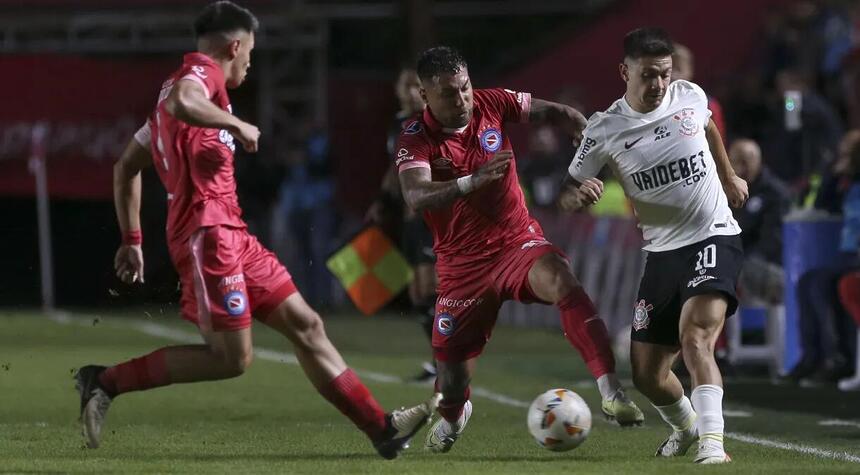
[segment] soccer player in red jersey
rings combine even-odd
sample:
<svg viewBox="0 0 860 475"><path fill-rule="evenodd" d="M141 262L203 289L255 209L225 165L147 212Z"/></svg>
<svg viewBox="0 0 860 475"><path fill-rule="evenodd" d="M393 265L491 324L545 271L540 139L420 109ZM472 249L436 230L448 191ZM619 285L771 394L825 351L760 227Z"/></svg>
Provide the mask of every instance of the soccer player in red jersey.
<svg viewBox="0 0 860 475"><path fill-rule="evenodd" d="M117 215L124 239L115 257L116 274L126 282L144 282L139 211L141 169L154 164L168 194L167 237L171 258L179 274L182 288L181 307L182 316L197 325L205 344L164 347L152 353L108 368L89 364L75 374L81 399L81 419L89 447L98 447L106 413L112 401L120 394L178 383L218 380L240 376L252 361L252 316L289 338L304 372L319 392L370 438L377 451L385 458L395 458L414 434L429 420L435 401L385 414L367 388L347 365L326 335L320 316L304 302L285 267L247 231L238 203L234 175L234 137L250 152L256 151L260 132L256 127L232 115L227 89L237 88L246 77L258 22L250 11L224 0L206 6L194 24L198 51L185 55L182 66L163 83L155 111L115 165L114 184Z"/></svg>
<svg viewBox="0 0 860 475"><path fill-rule="evenodd" d="M421 94L428 107L420 118L406 125L400 135L395 160L405 201L411 207L422 212L434 236L434 250L437 256L438 295L432 342L438 371L437 386L443 397L438 409L442 417L429 431L424 445L435 452L447 452L463 431L472 411L469 384L476 360L490 336L502 301L510 300L558 305L565 335L582 356L597 381L603 401L603 412L624 426L643 422L643 413L626 396L615 374L615 364L604 322L572 272L564 254L544 238L540 225L529 215L518 181L511 146L505 131L505 122L553 123L578 140L587 120L571 107L534 98L528 93L499 89L473 90L466 63L457 51L447 47L436 47L423 52L416 69L422 84Z"/></svg>

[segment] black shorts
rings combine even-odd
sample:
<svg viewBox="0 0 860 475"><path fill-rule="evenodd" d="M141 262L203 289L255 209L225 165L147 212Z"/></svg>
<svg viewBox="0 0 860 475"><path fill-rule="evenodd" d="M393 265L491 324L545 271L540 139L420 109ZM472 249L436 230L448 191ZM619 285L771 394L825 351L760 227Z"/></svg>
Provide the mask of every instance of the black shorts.
<svg viewBox="0 0 860 475"><path fill-rule="evenodd" d="M674 250L661 252L648 252L643 276L640 285L634 311L631 339L635 341L672 346L680 346L679 327L681 309L686 300L696 295L711 293L723 294L728 302L726 318L735 313L738 305L736 285L743 261L743 251L740 236L713 236L697 243Z"/></svg>
<svg viewBox="0 0 860 475"><path fill-rule="evenodd" d="M401 248L407 261L413 266L423 264L435 264L436 258L433 249L433 238L431 233L426 224L420 216L404 220L402 230L402 241Z"/></svg>

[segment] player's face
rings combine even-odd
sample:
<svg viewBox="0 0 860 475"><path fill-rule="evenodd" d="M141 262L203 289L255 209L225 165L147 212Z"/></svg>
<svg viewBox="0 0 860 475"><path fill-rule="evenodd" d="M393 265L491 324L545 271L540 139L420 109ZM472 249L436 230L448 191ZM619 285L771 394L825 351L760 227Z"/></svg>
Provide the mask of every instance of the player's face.
<svg viewBox="0 0 860 475"><path fill-rule="evenodd" d="M471 121L473 105L473 91L468 72L464 67L455 73L448 73L435 77L429 83L422 80L422 97L432 111L434 116L444 127L459 128L466 126Z"/></svg>
<svg viewBox="0 0 860 475"><path fill-rule="evenodd" d="M424 102L420 94L421 85L416 72L413 70L402 70L396 85L396 93L402 110L409 112L415 112L423 110L424 106Z"/></svg>
<svg viewBox="0 0 860 475"><path fill-rule="evenodd" d="M238 35L236 40L230 45L235 55L230 68L230 73L227 78L227 87L232 89L240 86L244 81L250 66L251 52L254 47L255 38L254 34L242 31Z"/></svg>
<svg viewBox="0 0 860 475"><path fill-rule="evenodd" d="M644 57L636 59L627 58L620 66L621 76L627 84L626 98L638 112L649 112L660 106L671 79L672 71L672 56L662 56L660 57Z"/></svg>

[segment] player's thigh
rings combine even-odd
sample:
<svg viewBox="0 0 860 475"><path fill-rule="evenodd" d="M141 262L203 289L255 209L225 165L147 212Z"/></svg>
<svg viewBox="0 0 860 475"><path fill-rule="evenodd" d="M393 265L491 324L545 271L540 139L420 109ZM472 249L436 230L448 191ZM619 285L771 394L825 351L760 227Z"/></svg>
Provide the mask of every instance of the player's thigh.
<svg viewBox="0 0 860 475"><path fill-rule="evenodd" d="M256 237L244 231L243 236L245 249L242 255L243 268L253 317L266 323L266 321L283 302L298 291L290 274L273 253L260 244Z"/></svg>
<svg viewBox="0 0 860 475"><path fill-rule="evenodd" d="M664 345L640 342L641 341L631 341L630 356L634 382L637 387L642 387L642 386L665 380L673 364L680 352L680 348L676 345Z"/></svg>
<svg viewBox="0 0 860 475"><path fill-rule="evenodd" d="M242 254L244 249L241 237L235 229L219 226L213 226L199 229L192 234L187 244L186 260L177 263L177 269L181 274L183 285L183 313L193 313L195 318L185 317L195 321L203 332L237 331L251 326L251 313L244 273ZM186 282L190 284L190 289L186 288Z"/></svg>
<svg viewBox="0 0 860 475"><path fill-rule="evenodd" d="M676 347L680 344L678 324L681 310L679 286L678 282L684 277L678 269L683 261L674 250L664 252L649 252L646 257L645 269L639 286L631 324L631 341L649 344Z"/></svg>
<svg viewBox="0 0 860 475"><path fill-rule="evenodd" d="M556 303L576 287L581 285L573 274L568 261L556 252L547 252L536 259L528 271L528 283L534 295L542 301Z"/></svg>
<svg viewBox="0 0 860 475"><path fill-rule="evenodd" d="M682 344L695 343L699 344L704 343L713 345L722 329L726 318L726 314L729 304L726 294L716 292L698 294L686 300L682 307L679 325L679 331Z"/></svg>
<svg viewBox="0 0 860 475"><path fill-rule="evenodd" d="M477 269L474 274L467 279L448 280L444 279L440 282L439 295L436 301L431 343L436 361L458 362L477 357L483 350L492 333L501 303L500 295L490 279L485 276L486 272Z"/></svg>
<svg viewBox="0 0 860 475"><path fill-rule="evenodd" d="M686 266L687 274L682 282L681 291L682 310L679 325L682 342L686 339L704 340L712 343L721 331L726 318L735 312L738 305L736 290L738 279L743 263L742 245L738 236L715 236L687 247Z"/></svg>

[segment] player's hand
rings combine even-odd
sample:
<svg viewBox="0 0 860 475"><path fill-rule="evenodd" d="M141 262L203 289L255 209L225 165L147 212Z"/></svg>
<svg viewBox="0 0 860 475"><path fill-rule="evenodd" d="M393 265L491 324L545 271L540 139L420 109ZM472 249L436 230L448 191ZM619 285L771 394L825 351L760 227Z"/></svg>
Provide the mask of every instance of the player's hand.
<svg viewBox="0 0 860 475"><path fill-rule="evenodd" d="M722 185L728 199L730 205L735 208L741 208L749 197L748 185L746 181L735 174Z"/></svg>
<svg viewBox="0 0 860 475"><path fill-rule="evenodd" d="M604 189L604 185L602 181L596 178L587 178L575 191L576 198L585 206L597 203L602 196Z"/></svg>
<svg viewBox="0 0 860 475"><path fill-rule="evenodd" d="M141 245L121 245L117 251L115 257L114 264L117 277L123 282L129 284L137 282L144 283L144 263Z"/></svg>
<svg viewBox="0 0 860 475"><path fill-rule="evenodd" d="M238 123L231 132L235 138L241 143L245 151L253 153L258 151L258 143L260 135L260 130L255 126L243 121L238 121Z"/></svg>
<svg viewBox="0 0 860 475"><path fill-rule="evenodd" d="M495 154L491 159L476 170L472 175L472 180L475 188L479 188L504 177L508 170L514 153L510 150L503 150Z"/></svg>

